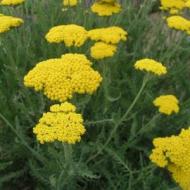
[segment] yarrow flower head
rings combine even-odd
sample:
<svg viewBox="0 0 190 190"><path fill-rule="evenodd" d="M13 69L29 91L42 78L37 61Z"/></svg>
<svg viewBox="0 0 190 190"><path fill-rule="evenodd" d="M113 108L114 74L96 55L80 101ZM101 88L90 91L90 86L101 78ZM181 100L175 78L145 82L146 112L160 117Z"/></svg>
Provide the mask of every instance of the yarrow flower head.
<svg viewBox="0 0 190 190"><path fill-rule="evenodd" d="M145 59L138 60L135 64L135 66L134 64L135 69L143 71L141 70L145 70L145 71L154 73L156 75L163 75L167 73L167 71L166 67L162 65L163 64L152 59L145 58Z"/></svg>
<svg viewBox="0 0 190 190"><path fill-rule="evenodd" d="M189 0L161 0L161 8L162 10L166 10L170 12L171 14L176 13L177 13L181 10L189 6L187 6L187 1Z"/></svg>
<svg viewBox="0 0 190 190"><path fill-rule="evenodd" d="M36 134L37 138L38 141L42 144L50 142L58 141L70 144L75 144L75 143L80 141L81 140L81 136L85 133L85 128L83 124L83 119L81 114L78 114L74 111L76 111L76 107L70 103L66 102L59 105L59 104L54 105L50 107L50 112L44 113L42 117L39 121L39 122L33 129L34 134Z"/></svg>
<svg viewBox="0 0 190 190"><path fill-rule="evenodd" d="M78 1L79 0L63 0L63 5L65 6L72 7L77 5Z"/></svg>
<svg viewBox="0 0 190 190"><path fill-rule="evenodd" d="M15 27L19 27L20 25L24 23L22 19L10 16L6 16L2 14L0 14L0 33L3 33L8 31L12 28Z"/></svg>
<svg viewBox="0 0 190 190"><path fill-rule="evenodd" d="M111 44L107 44L103 42L96 42L95 45L92 46L90 52L91 50L91 57L93 57L93 58L98 60L99 59L103 59L108 57L112 57L115 53L117 49L117 47L116 46Z"/></svg>
<svg viewBox="0 0 190 190"><path fill-rule="evenodd" d="M101 1L99 2L95 2L91 7L91 11L98 14L100 16L110 16L115 13L119 13L121 10L121 5L115 2L113 2L109 3L104 1L105 2L101 2Z"/></svg>
<svg viewBox="0 0 190 190"><path fill-rule="evenodd" d="M53 43L59 43L64 42L67 47L74 46L79 47L83 45L87 39L88 37L88 33L85 29L84 27L73 24L69 24L71 25L64 25L56 26L50 29L50 31L46 34L45 38L46 38L48 42Z"/></svg>
<svg viewBox="0 0 190 190"><path fill-rule="evenodd" d="M0 3L0 5L15 6L21 4L25 2L25 0L1 0Z"/></svg>
<svg viewBox="0 0 190 190"><path fill-rule="evenodd" d="M116 26L111 26L113 27L102 28L94 29L89 31L88 34L89 38L92 40L97 41L101 41L109 44L109 43L113 44L117 44L121 41L125 41L127 40L127 36L128 34L126 30L125 32L125 30L121 28Z"/></svg>
<svg viewBox="0 0 190 190"><path fill-rule="evenodd" d="M101 75L91 67L91 62L87 59L85 55L81 54L66 54L59 58L55 59L51 59L38 63L24 78L24 83L26 87L31 87L38 91L43 90L45 95L52 100L57 100L61 102L65 101L72 98L73 94L77 93L80 94L92 94L96 91L100 84L102 80Z"/></svg>
<svg viewBox="0 0 190 190"><path fill-rule="evenodd" d="M174 111L174 113L178 113L179 111L179 105L178 107L179 102L177 98L173 95L163 95L158 97L153 101L153 103L154 105L158 107L159 107L159 112L164 113L162 114L171 115Z"/></svg>
<svg viewBox="0 0 190 190"><path fill-rule="evenodd" d="M190 158L190 129L182 129L181 133L177 136L166 137L162 138L158 138L154 139L153 143L155 148L153 149L151 154L150 156L150 160L158 166L163 168L167 168L171 173L175 181L180 185L183 190L189 190L190 188Z"/></svg>
<svg viewBox="0 0 190 190"><path fill-rule="evenodd" d="M190 0L187 0L186 5L187 8L190 8Z"/></svg>
<svg viewBox="0 0 190 190"><path fill-rule="evenodd" d="M166 20L169 27L174 29L184 31L188 34L190 34L190 20L187 19L181 16L171 16L166 19Z"/></svg>

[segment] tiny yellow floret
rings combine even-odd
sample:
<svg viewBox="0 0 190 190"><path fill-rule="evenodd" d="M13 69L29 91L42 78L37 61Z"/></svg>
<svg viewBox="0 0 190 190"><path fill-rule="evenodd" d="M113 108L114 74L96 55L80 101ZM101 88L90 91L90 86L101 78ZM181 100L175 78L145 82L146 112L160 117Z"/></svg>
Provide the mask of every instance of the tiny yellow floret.
<svg viewBox="0 0 190 190"><path fill-rule="evenodd" d="M112 27L102 28L93 29L89 31L88 32L88 37L92 40L97 41L101 41L109 44L109 43L113 44L117 44L121 41L125 41L127 40L128 32L123 29L119 27L115 26L110 26Z"/></svg>
<svg viewBox="0 0 190 190"><path fill-rule="evenodd" d="M96 91L100 84L102 80L101 75L91 67L91 62L87 59L85 55L81 54L73 54L69 53L64 55L60 58L54 59L50 59L46 61L43 61L37 64L24 78L24 83L26 87L31 87L38 91L43 91L48 98L52 100L57 100L63 102L67 100L72 98L75 93L80 94L92 94Z"/></svg>
<svg viewBox="0 0 190 190"><path fill-rule="evenodd" d="M135 66L134 64L135 69L143 71L144 70L148 72L151 72L155 74L156 75L163 75L167 73L167 71L166 67L162 65L163 64L152 59L145 58L145 59L138 60L135 64Z"/></svg>
<svg viewBox="0 0 190 190"><path fill-rule="evenodd" d="M13 6L15 6L21 4L25 2L25 0L1 0L0 3L0 5Z"/></svg>
<svg viewBox="0 0 190 190"><path fill-rule="evenodd" d="M98 14L100 16L110 16L115 13L119 13L121 10L121 5L117 3L113 3L99 2L95 2L91 7L91 11Z"/></svg>
<svg viewBox="0 0 190 190"><path fill-rule="evenodd" d="M6 16L2 14L0 14L0 33L3 33L8 31L12 28L14 27L18 27L25 22L22 20L22 19L10 16Z"/></svg>
<svg viewBox="0 0 190 190"><path fill-rule="evenodd" d="M153 104L157 107L159 107L159 112L167 115L171 115L174 111L174 113L178 113L179 111L179 104L178 106L179 102L178 99L173 95L164 95L157 97L153 102Z"/></svg>
<svg viewBox="0 0 190 190"><path fill-rule="evenodd" d="M184 31L188 34L190 34L190 20L187 19L181 16L171 16L166 19L166 20L169 27L173 29Z"/></svg>
<svg viewBox="0 0 190 190"><path fill-rule="evenodd" d="M99 59L103 59L105 58L114 56L114 55L116 52L117 48L116 46L111 44L107 44L103 42L97 42L91 47L90 51L91 53L91 57L93 57L93 58L98 60Z"/></svg>
<svg viewBox="0 0 190 190"><path fill-rule="evenodd" d="M61 104L57 104L50 107L50 112L44 113L38 124L33 128L33 133L36 134L37 139L41 144L54 142L58 141L70 144L75 144L75 143L80 141L81 140L81 136L86 132L85 128L83 124L83 119L81 114L79 114L75 113L76 109L76 107L70 103L66 102L65 102Z"/></svg>
<svg viewBox="0 0 190 190"><path fill-rule="evenodd" d="M156 138L153 140L154 148L150 156L150 160L158 166L162 168L166 168L167 169L171 172L172 176L174 179L180 186L183 190L189 190L190 188L190 136L190 128L188 129L182 129L181 133L177 136L166 137L162 138Z"/></svg>
<svg viewBox="0 0 190 190"><path fill-rule="evenodd" d="M59 43L64 42L67 47L74 46L79 47L83 45L87 39L88 37L88 33L85 29L84 27L73 24L69 24L71 25L64 25L56 26L50 29L50 30L46 35L45 37L48 42L53 43Z"/></svg>
<svg viewBox="0 0 190 190"><path fill-rule="evenodd" d="M78 4L78 0L63 0L63 5L68 7L72 7L77 5Z"/></svg>

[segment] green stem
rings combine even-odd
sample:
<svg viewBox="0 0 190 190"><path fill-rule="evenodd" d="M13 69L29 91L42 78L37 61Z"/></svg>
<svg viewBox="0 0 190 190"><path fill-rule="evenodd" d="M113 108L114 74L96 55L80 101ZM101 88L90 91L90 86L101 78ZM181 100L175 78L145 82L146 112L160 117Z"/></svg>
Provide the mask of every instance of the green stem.
<svg viewBox="0 0 190 190"><path fill-rule="evenodd" d="M107 146L113 137L113 136L117 130L119 126L124 122L122 121L125 121L131 111L134 107L141 95L147 83L147 79L146 77L143 81L142 85L138 93L128 109L119 121L115 126L111 132L109 137L103 147Z"/></svg>
<svg viewBox="0 0 190 190"><path fill-rule="evenodd" d="M113 123L114 122L113 119L102 119L104 120L91 121L87 121L86 120L85 125L89 126L90 125L96 125L104 123Z"/></svg>
<svg viewBox="0 0 190 190"><path fill-rule="evenodd" d="M145 77L142 84L140 89L135 98L128 109L117 124L115 125L118 126L125 120L126 120L127 117L131 111L134 107L141 95L148 81L148 77Z"/></svg>
<svg viewBox="0 0 190 190"><path fill-rule="evenodd" d="M109 78L107 76L107 63L103 60L101 63L102 67L103 79L103 86L104 100L104 105L105 103L104 108L104 113L106 113L108 109L108 100L107 98L109 93L108 90L108 82Z"/></svg>
<svg viewBox="0 0 190 190"><path fill-rule="evenodd" d="M133 138L129 139L129 141L127 143L127 147L130 147L131 142L132 143L137 139L139 139L139 136L146 132L153 121L154 121L158 118L160 117L160 113L155 115L154 114L154 118L153 116L152 118L149 122L144 125L144 127L143 127L137 132Z"/></svg>
<svg viewBox="0 0 190 190"><path fill-rule="evenodd" d="M66 143L62 143L63 147L64 158L63 161L63 165L60 171L60 174L57 181L57 190L62 190L64 186L65 187L68 186L70 190L73 190L75 185L75 180L73 176L74 172L73 167L73 162L72 151L73 153L72 147L71 145ZM67 182L69 181L70 183Z"/></svg>
<svg viewBox="0 0 190 190"><path fill-rule="evenodd" d="M28 144L22 137L18 132L8 120L0 113L0 117L5 123L16 135L24 146L36 157L36 159L43 163L45 162L45 159L33 149L28 145Z"/></svg>
<svg viewBox="0 0 190 190"><path fill-rule="evenodd" d="M123 122L124 121L126 120L129 114L136 104L142 93L147 83L149 78L147 77L149 76L145 76L145 77L142 84L140 89L136 96L131 104L128 109L121 118L115 125L110 134L109 137L102 147L94 156L90 157L87 161L87 163L94 159L95 158L102 152L112 139L118 128Z"/></svg>
<svg viewBox="0 0 190 190"><path fill-rule="evenodd" d="M66 164L67 176L70 182L68 185L69 189L70 190L74 190L76 185L75 173L74 168L73 157L72 153L73 154L72 146L73 145L64 143L63 145L64 149L65 162Z"/></svg>
<svg viewBox="0 0 190 190"><path fill-rule="evenodd" d="M159 113L155 115L154 114L154 118L153 116L152 118L145 126L144 124L144 128L143 126L139 131L138 134L142 134L142 133L146 132L146 131L149 127L153 121L154 121L158 118L159 118L161 114Z"/></svg>
<svg viewBox="0 0 190 190"><path fill-rule="evenodd" d="M69 170L72 168L72 146L69 144L64 143L63 145L64 149L64 153L65 159L66 164Z"/></svg>

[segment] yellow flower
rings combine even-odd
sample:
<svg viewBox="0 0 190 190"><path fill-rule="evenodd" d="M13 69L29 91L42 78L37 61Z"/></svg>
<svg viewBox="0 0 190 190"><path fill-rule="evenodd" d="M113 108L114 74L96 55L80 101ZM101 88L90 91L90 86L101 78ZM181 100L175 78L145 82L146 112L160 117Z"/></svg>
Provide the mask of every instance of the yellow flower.
<svg viewBox="0 0 190 190"><path fill-rule="evenodd" d="M163 95L158 97L153 101L153 103L154 105L158 107L159 107L159 112L163 113L167 115L171 115L173 112L178 113L179 111L179 105L178 107L179 102L177 98L175 96L171 95Z"/></svg>
<svg viewBox="0 0 190 190"><path fill-rule="evenodd" d="M61 112L59 111L67 113L68 112L75 112L76 111L76 107L72 104L67 102L64 102L64 104L59 105L61 104L56 104L50 107L50 111L53 112Z"/></svg>
<svg viewBox="0 0 190 190"><path fill-rule="evenodd" d="M142 70L148 71L146 72L151 72L157 75L163 75L167 73L167 71L166 67L162 65L163 64L152 59L145 58L145 59L138 60L135 64L135 66L134 64L135 69L143 71Z"/></svg>
<svg viewBox="0 0 190 190"><path fill-rule="evenodd" d="M83 119L81 114L79 114L75 113L76 109L77 108L73 105L67 102L66 102L59 105L59 104L54 105L50 107L50 112L44 113L42 117L39 121L39 122L33 129L34 134L36 134L37 138L38 141L42 144L50 142L58 141L70 144L75 144L75 143L80 141L81 140L81 136L85 133L85 128L83 124Z"/></svg>
<svg viewBox="0 0 190 190"><path fill-rule="evenodd" d="M1 0L0 3L0 5L6 5L11 6L15 6L23 3L25 0Z"/></svg>
<svg viewBox="0 0 190 190"><path fill-rule="evenodd" d="M150 156L150 160L154 163L160 167L165 168L167 168L171 173L175 181L180 185L183 190L189 190L190 188L190 136L190 129L182 129L181 133L178 136L174 136L162 138L158 138L154 139L153 143L155 148L152 150L152 154Z"/></svg>
<svg viewBox="0 0 190 190"><path fill-rule="evenodd" d="M99 2L112 3L116 2L116 0L102 0Z"/></svg>
<svg viewBox="0 0 190 190"><path fill-rule="evenodd" d="M79 0L63 0L63 4L64 6L68 6L72 7L77 5L78 1Z"/></svg>
<svg viewBox="0 0 190 190"><path fill-rule="evenodd" d="M127 31L126 31L121 28L116 26L111 26L113 27L102 28L94 29L89 31L88 34L88 35L91 40L98 41L102 41L106 43L116 44L120 42L121 41L126 41L127 39L127 35L128 35Z"/></svg>
<svg viewBox="0 0 190 190"><path fill-rule="evenodd" d="M190 0L187 0L186 5L187 8L190 8Z"/></svg>
<svg viewBox="0 0 190 190"><path fill-rule="evenodd" d="M95 59L103 59L108 57L112 57L115 53L117 49L117 47L115 45L107 44L103 42L98 42L96 43L95 44L95 45L91 47L91 56Z"/></svg>
<svg viewBox="0 0 190 190"><path fill-rule="evenodd" d="M61 57L63 58L51 59L38 63L24 78L24 83L26 87L31 87L38 91L43 90L45 95L52 100L57 100L63 102L67 100L72 98L73 94L77 93L80 94L92 94L96 91L100 84L102 80L101 75L96 71L91 68L91 62L87 59L85 55L81 54L66 54Z"/></svg>
<svg viewBox="0 0 190 190"><path fill-rule="evenodd" d="M187 7L186 2L189 0L161 0L161 9L165 10L169 10L171 14L172 13L175 12L175 13L178 12L178 11L183 9Z"/></svg>
<svg viewBox="0 0 190 190"><path fill-rule="evenodd" d="M2 14L0 14L0 33L3 33L8 31L13 27L17 27L24 23L22 19L10 16L6 16Z"/></svg>
<svg viewBox="0 0 190 190"><path fill-rule="evenodd" d="M188 34L190 34L190 20L187 19L181 16L171 16L166 19L167 21L167 23L169 27L177 30L181 30L184 31Z"/></svg>
<svg viewBox="0 0 190 190"><path fill-rule="evenodd" d="M46 38L48 42L53 43L59 43L64 42L67 47L74 46L79 47L83 45L87 39L88 35L88 32L82 26L74 25L76 24L72 24L68 25L62 25L51 28L50 30L45 37Z"/></svg>
<svg viewBox="0 0 190 190"><path fill-rule="evenodd" d="M121 5L117 3L111 3L99 2L95 2L91 7L91 11L98 14L100 16L110 16L115 13L119 13L121 10Z"/></svg>

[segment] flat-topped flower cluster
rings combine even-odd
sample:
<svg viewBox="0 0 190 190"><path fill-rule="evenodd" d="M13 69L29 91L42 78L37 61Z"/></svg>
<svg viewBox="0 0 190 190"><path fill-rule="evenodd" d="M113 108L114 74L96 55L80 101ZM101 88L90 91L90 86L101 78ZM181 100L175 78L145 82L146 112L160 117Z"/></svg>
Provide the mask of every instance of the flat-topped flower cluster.
<svg viewBox="0 0 190 190"><path fill-rule="evenodd" d="M183 190L189 190L190 184L190 129L182 129L181 133L179 135L175 136L159 138L155 138L153 142L155 148L153 150L151 156L150 154L150 159L161 168L166 168L171 172L174 179L179 183Z"/></svg>
<svg viewBox="0 0 190 190"><path fill-rule="evenodd" d="M58 100L59 102L63 102L67 100L72 98L73 94L77 93L80 94L91 94L95 92L99 86L102 80L101 75L91 67L92 63L87 59L85 55L81 54L73 54L65 54L60 58L55 59L51 59L39 63L25 76L24 81L25 86L29 87L33 87L37 91L43 90L45 95L51 100Z"/></svg>
<svg viewBox="0 0 190 190"><path fill-rule="evenodd" d="M168 11L171 16L168 16L166 19L167 25L171 28L176 30L180 30L186 32L189 36L190 32L190 20L182 15L181 15L183 12L183 10L188 9L189 11L190 7L190 0L161 0L161 9L165 11Z"/></svg>

